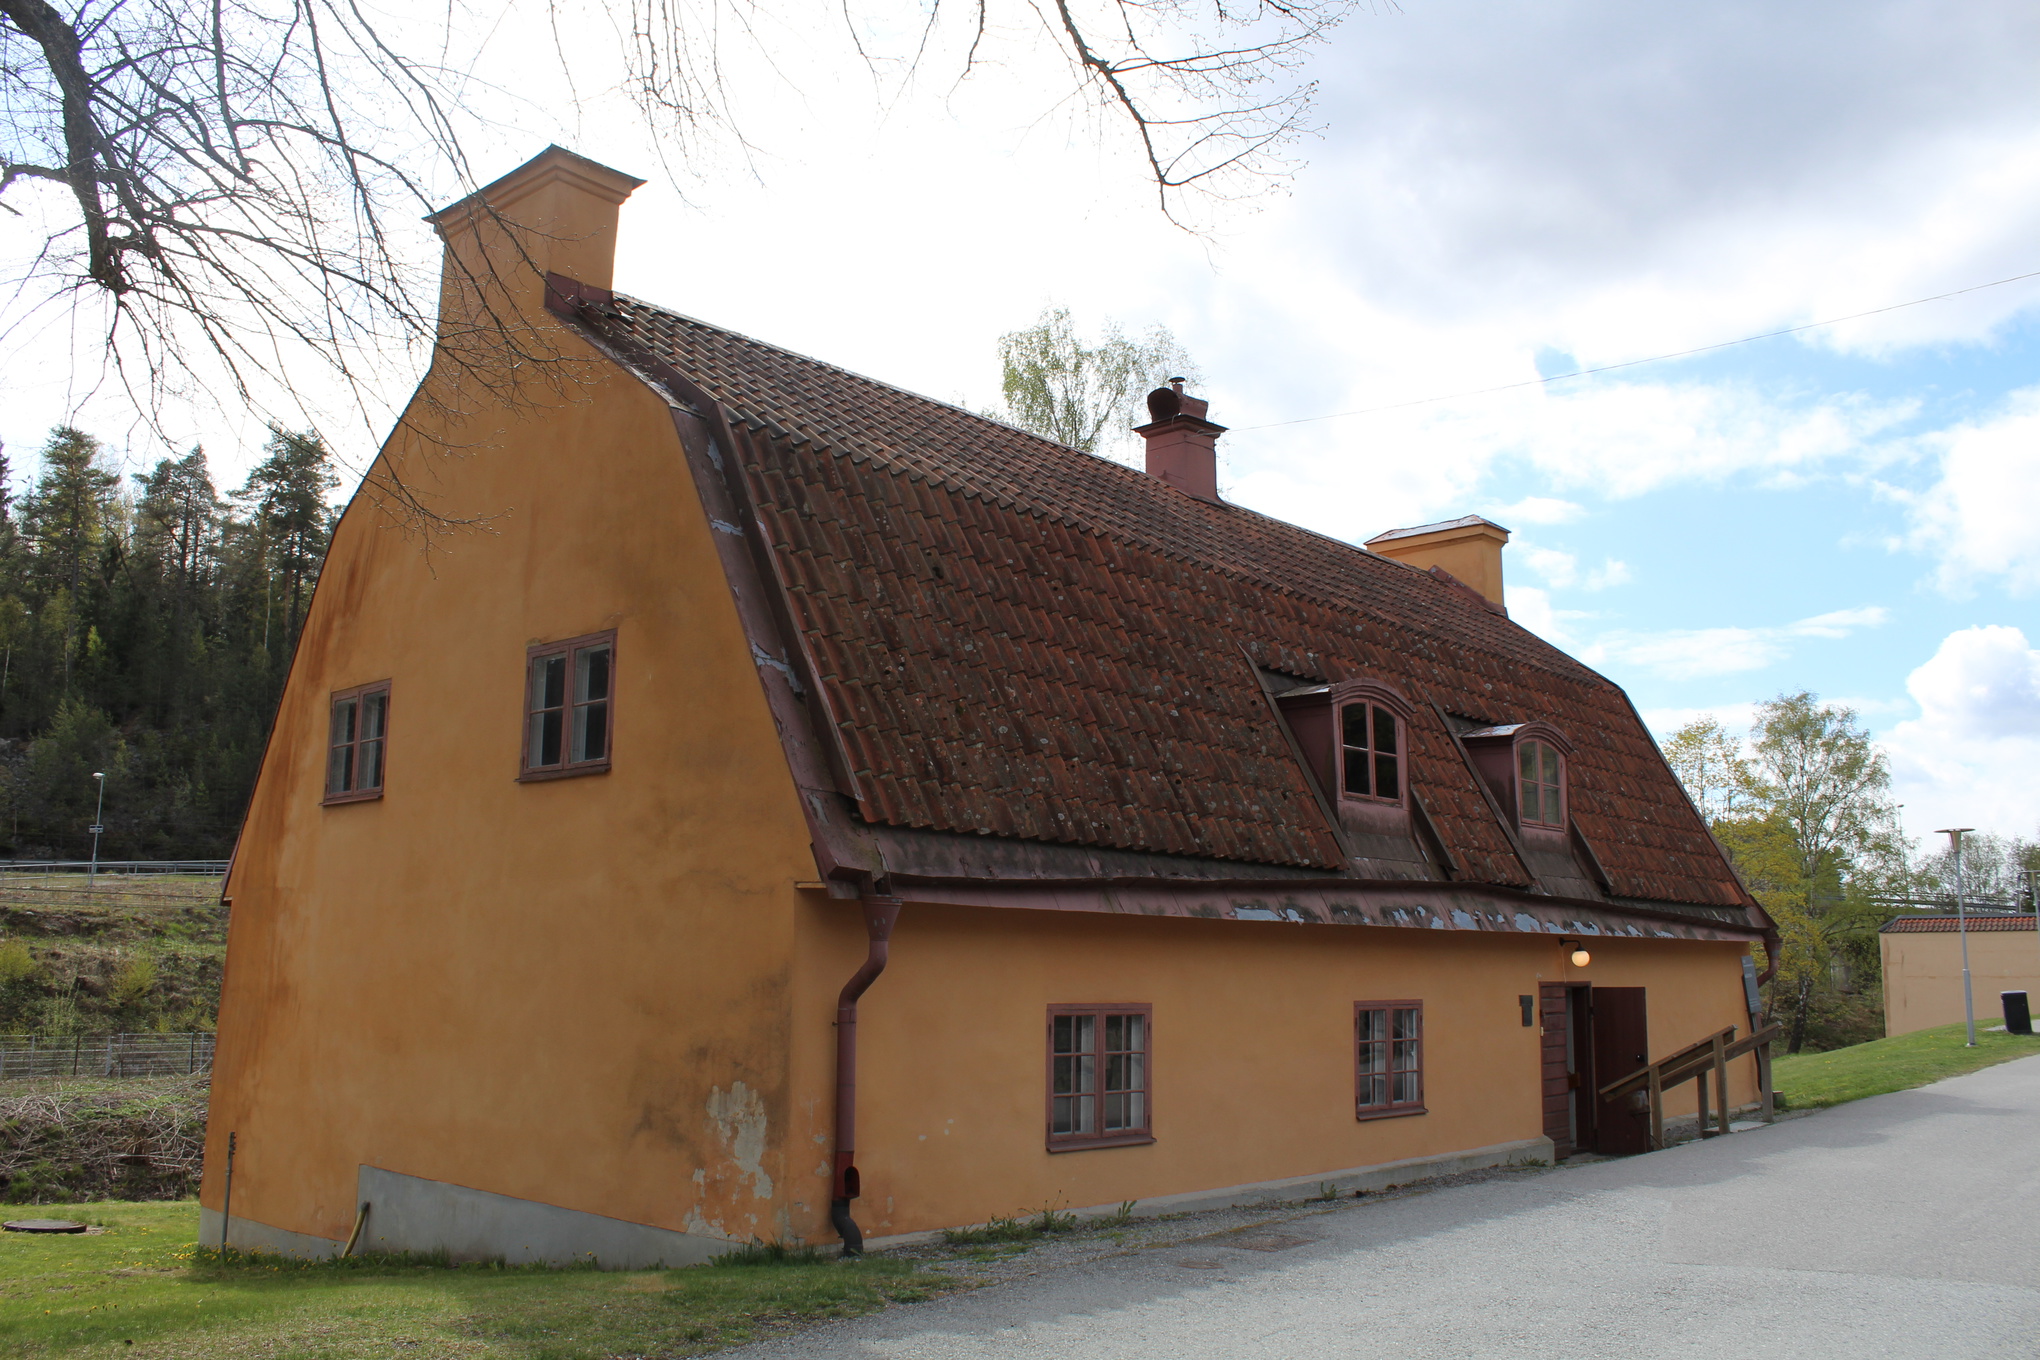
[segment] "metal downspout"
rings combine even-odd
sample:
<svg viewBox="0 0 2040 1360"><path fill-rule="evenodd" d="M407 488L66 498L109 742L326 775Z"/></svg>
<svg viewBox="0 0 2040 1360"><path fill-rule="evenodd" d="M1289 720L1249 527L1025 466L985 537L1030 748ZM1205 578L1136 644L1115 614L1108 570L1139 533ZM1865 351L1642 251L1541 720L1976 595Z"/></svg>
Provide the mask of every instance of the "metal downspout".
<svg viewBox="0 0 2040 1360"><path fill-rule="evenodd" d="M861 1195L860 1177L855 1161L857 1005L860 998L887 965L890 935L902 906L900 897L869 891L861 898L868 940L867 957L840 992L837 1016L837 1072L833 1188L830 1217L842 1240L844 1257L861 1256L864 1236L850 1214L850 1203Z"/></svg>

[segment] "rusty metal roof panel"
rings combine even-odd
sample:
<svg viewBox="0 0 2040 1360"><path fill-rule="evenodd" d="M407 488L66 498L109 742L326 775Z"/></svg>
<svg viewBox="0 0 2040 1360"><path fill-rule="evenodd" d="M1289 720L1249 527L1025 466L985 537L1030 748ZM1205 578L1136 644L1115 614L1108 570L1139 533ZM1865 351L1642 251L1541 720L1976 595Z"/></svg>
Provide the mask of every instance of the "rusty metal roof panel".
<svg viewBox="0 0 2040 1360"><path fill-rule="evenodd" d="M1572 808L1619 897L1739 907L1747 899L1618 687L1473 598L1428 573L1237 506L1202 502L1130 468L620 295L589 320L657 356L725 405L738 433L740 469L867 818L889 824L1329 870L1347 862L1262 692L1255 665L1319 684L1364 675L1392 682L1420 704L1410 735L1410 778L1466 878L1523 887L1529 877L1431 704L1490 726L1549 720L1573 739Z"/></svg>

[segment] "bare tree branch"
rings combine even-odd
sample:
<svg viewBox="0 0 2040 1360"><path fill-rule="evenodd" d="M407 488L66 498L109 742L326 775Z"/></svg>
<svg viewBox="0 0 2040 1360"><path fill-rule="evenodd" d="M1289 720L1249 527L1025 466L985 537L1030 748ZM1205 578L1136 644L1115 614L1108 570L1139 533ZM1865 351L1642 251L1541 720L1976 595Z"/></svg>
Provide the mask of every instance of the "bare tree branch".
<svg viewBox="0 0 2040 1360"><path fill-rule="evenodd" d="M571 393L581 380L576 364L456 259L445 283L469 305L465 323L442 323L437 262L419 258L412 223L458 190L475 188L468 147L483 128L466 104L481 79L450 56L470 16L450 4L441 20L395 27L352 0L0 0L0 207L51 210L51 183L66 188L70 204L16 286L10 328L60 309L105 319L99 381L118 385L158 428L166 402L200 401L283 420L266 398L336 383L373 419L392 357L432 355L435 375L419 398L449 426L488 403L528 401L540 387ZM1051 42L1071 73L1050 104L1078 95L1132 134L1164 211L1175 221L1187 194L1236 198L1287 172L1286 149L1306 128L1311 85L1290 77L1353 0L973 0L961 8L930 0L911 15L854 1L622 0L564 18L576 0L542 0L563 68L588 65L585 21L600 15L615 26L606 83L633 102L671 168L711 144L751 148L740 126L735 56L774 72L785 32L845 33L855 57L903 91L923 73L966 79L1005 45L1017 57ZM438 532L431 493L379 464L369 486L402 522ZM482 29L513 14L513 0L497 0Z"/></svg>

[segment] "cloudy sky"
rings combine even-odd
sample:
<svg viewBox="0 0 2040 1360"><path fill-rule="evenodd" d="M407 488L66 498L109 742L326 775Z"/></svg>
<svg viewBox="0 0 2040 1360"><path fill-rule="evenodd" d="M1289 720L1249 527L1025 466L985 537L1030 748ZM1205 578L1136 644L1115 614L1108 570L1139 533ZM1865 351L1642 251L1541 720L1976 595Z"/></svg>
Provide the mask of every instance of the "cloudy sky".
<svg viewBox="0 0 2040 1360"><path fill-rule="evenodd" d="M2040 9L2024 3L1716 3L1682 8L1574 0L1403 0L1356 11L1314 61L1323 131L1287 189L1211 215L1201 236L1162 221L1126 145L1056 99L1054 70L1019 54L959 85L934 72L900 91L790 27L742 111L756 151L665 166L614 106L532 95L507 111L491 155L503 171L553 139L652 180L626 207L616 282L623 290L935 396L984 407L997 401L996 336L1061 303L1084 323L1166 324L1196 358L1224 437L1222 481L1232 499L1347 539L1478 510L1516 532L1506 563L1512 615L1622 682L1661 735L1700 712L1740 724L1756 701L1802 687L1854 706L1887 747L1912 832L1958 823L2031 836L2040 826L2040 278L1977 288L2040 270ZM12 359L0 430L18 466L65 407L63 383ZM1959 296L1689 357L1543 384L1536 378L1664 355L1969 289ZM194 414L191 425L231 479L248 462L250 430ZM124 447L137 467L162 452L137 434ZM501 35L490 54L512 65L531 57ZM364 430L334 436L358 459L372 446Z"/></svg>

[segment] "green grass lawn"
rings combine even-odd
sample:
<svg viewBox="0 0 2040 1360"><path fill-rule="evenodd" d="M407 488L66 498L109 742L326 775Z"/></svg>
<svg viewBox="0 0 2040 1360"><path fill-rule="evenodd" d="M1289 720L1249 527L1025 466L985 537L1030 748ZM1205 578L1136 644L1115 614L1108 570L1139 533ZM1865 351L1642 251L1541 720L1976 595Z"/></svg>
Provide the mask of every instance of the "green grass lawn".
<svg viewBox="0 0 2040 1360"><path fill-rule="evenodd" d="M366 1355L571 1360L695 1355L765 1334L776 1326L867 1313L893 1301L922 1299L942 1286L904 1262L816 1260L644 1272L431 1266L393 1260L301 1265L218 1260L196 1248L198 1207L182 1202L34 1206L12 1210L9 1217L67 1217L105 1228L102 1234L55 1236L0 1233L0 1353L11 1356L246 1357L351 1357Z"/></svg>
<svg viewBox="0 0 2040 1360"><path fill-rule="evenodd" d="M1907 1089L2040 1052L2040 1036L2015 1036L1987 1030L1988 1020L1978 1029L1978 1047L1967 1048L1965 1026L1957 1023L1826 1052L1777 1057L1773 1065L1774 1083L1785 1107L1797 1109L1831 1106L1870 1096Z"/></svg>

